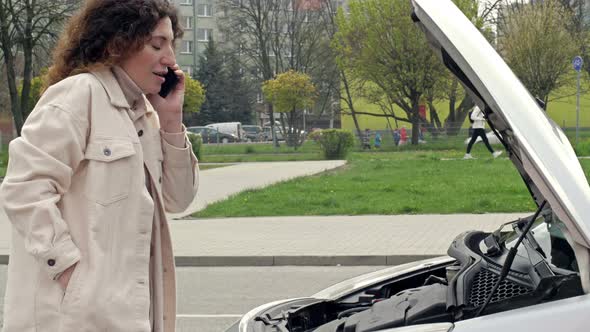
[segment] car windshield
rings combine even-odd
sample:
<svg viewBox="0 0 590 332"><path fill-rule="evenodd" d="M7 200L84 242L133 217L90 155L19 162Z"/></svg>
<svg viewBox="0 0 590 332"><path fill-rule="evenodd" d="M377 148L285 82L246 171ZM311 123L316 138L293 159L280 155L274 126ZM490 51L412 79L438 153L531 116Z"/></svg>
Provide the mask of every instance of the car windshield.
<svg viewBox="0 0 590 332"><path fill-rule="evenodd" d="M189 131L195 133L200 133L205 129L203 128L190 127L186 129Z"/></svg>
<svg viewBox="0 0 590 332"><path fill-rule="evenodd" d="M244 131L251 133L257 133L259 131L257 127L253 127L243 126Z"/></svg>

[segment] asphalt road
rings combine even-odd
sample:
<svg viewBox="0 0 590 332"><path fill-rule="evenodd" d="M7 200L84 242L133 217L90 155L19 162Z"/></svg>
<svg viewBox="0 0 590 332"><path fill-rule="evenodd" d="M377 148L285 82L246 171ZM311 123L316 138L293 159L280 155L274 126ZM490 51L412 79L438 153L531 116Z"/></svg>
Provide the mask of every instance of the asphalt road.
<svg viewBox="0 0 590 332"><path fill-rule="evenodd" d="M250 309L267 302L285 298L307 296L335 283L362 274L384 268L379 266L331 267L298 267L285 266L281 267L188 267L178 268L178 332L216 332L223 331L237 321L239 317ZM4 296L6 281L6 266L0 264L0 298ZM0 303L0 322L2 317L3 303Z"/></svg>

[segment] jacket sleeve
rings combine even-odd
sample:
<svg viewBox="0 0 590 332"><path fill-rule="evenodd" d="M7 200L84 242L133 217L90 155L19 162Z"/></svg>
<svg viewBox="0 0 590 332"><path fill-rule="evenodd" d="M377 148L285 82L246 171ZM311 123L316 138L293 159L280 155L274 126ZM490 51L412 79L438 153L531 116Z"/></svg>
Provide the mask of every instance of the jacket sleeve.
<svg viewBox="0 0 590 332"><path fill-rule="evenodd" d="M173 134L160 131L162 139L162 148L164 159L162 169L162 193L166 212L177 213L184 211L192 202L196 194L198 187L198 161L192 150L192 147L186 135L186 129L183 125L183 132Z"/></svg>
<svg viewBox="0 0 590 332"><path fill-rule="evenodd" d="M50 278L55 279L62 271L80 260L80 251L70 235L68 224L62 217L58 204L63 194L68 191L73 173L83 158L86 139L87 121L57 105L45 104L36 108L30 115L22 129L21 136L9 144L9 162L6 176L0 188L0 198L4 203L5 210L13 226L23 239L26 250L37 259Z"/></svg>
<svg viewBox="0 0 590 332"><path fill-rule="evenodd" d="M476 121L481 121L485 120L485 117L483 112L477 106L473 111L471 115L471 120Z"/></svg>

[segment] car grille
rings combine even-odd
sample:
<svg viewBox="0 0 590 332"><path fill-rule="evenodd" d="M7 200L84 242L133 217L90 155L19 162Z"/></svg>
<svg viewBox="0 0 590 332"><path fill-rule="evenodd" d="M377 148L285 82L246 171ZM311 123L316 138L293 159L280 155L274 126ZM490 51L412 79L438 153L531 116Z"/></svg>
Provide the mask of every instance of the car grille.
<svg viewBox="0 0 590 332"><path fill-rule="evenodd" d="M478 307L484 304L487 297L488 297L497 281L499 280L499 276L484 269L482 269L475 277L471 290L469 301L473 306ZM493 296L490 303L498 302L532 292L532 289L520 285L505 279L502 282Z"/></svg>

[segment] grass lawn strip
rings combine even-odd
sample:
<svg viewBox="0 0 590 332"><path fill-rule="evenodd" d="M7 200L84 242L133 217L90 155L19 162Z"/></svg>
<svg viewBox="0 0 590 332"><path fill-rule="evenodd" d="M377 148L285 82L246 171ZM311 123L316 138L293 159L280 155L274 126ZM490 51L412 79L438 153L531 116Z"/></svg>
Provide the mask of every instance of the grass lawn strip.
<svg viewBox="0 0 590 332"><path fill-rule="evenodd" d="M394 153L356 153L351 156L349 165L341 169L314 176L296 179L262 189L245 191L227 200L210 205L204 210L195 214L197 218L220 217L317 215L407 214L450 213L518 212L532 210L534 205L528 191L518 173L508 159L491 159L487 153L473 154L480 159L466 161L461 159L449 160L439 160L448 157L460 158L457 151L431 153L424 152ZM590 160L580 160L587 177L590 169Z"/></svg>

